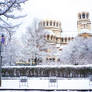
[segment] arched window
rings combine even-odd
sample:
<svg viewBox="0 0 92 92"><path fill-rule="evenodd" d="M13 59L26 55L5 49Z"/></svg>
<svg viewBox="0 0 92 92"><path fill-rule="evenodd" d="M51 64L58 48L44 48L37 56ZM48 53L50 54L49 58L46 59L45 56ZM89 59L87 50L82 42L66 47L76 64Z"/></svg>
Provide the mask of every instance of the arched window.
<svg viewBox="0 0 92 92"><path fill-rule="evenodd" d="M51 36L51 40L53 40L53 36Z"/></svg>
<svg viewBox="0 0 92 92"><path fill-rule="evenodd" d="M55 27L55 22L53 23L54 25Z"/></svg>
<svg viewBox="0 0 92 92"><path fill-rule="evenodd" d="M67 38L65 38L65 42L67 42Z"/></svg>
<svg viewBox="0 0 92 92"><path fill-rule="evenodd" d="M47 22L47 27L48 25L48 20Z"/></svg>
<svg viewBox="0 0 92 92"><path fill-rule="evenodd" d="M87 12L86 17L88 20L89 15Z"/></svg>
<svg viewBox="0 0 92 92"><path fill-rule="evenodd" d="M52 26L52 21L50 21L50 26Z"/></svg>
<svg viewBox="0 0 92 92"><path fill-rule="evenodd" d="M63 42L63 38L61 38L61 42Z"/></svg>
<svg viewBox="0 0 92 92"><path fill-rule="evenodd" d="M85 18L85 13L84 14L83 12L82 17Z"/></svg>
<svg viewBox="0 0 92 92"><path fill-rule="evenodd" d="M56 25L58 28L58 23Z"/></svg>
<svg viewBox="0 0 92 92"><path fill-rule="evenodd" d="M49 35L47 35L47 40L49 40Z"/></svg>

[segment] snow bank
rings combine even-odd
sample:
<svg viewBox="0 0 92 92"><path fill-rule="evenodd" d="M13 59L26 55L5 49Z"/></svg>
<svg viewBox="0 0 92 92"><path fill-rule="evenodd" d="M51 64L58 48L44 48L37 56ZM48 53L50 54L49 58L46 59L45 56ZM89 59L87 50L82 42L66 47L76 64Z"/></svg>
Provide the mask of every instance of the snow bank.
<svg viewBox="0 0 92 92"><path fill-rule="evenodd" d="M92 68L92 64L88 64L90 65L41 65L29 66L2 66L2 68L70 68L68 67L73 68Z"/></svg>
<svg viewBox="0 0 92 92"><path fill-rule="evenodd" d="M90 80L86 78L84 79L77 78L73 79L69 79L65 78L64 79L60 78L53 78L49 77L51 78L27 78L27 81L25 82L21 82L20 79L10 80L2 80L2 87L1 85L0 89L60 89L58 90L67 89L74 89L78 90L79 89L83 90L92 89L92 85L91 81L88 81ZM52 81L52 82L49 80L54 79L56 80L54 81Z"/></svg>

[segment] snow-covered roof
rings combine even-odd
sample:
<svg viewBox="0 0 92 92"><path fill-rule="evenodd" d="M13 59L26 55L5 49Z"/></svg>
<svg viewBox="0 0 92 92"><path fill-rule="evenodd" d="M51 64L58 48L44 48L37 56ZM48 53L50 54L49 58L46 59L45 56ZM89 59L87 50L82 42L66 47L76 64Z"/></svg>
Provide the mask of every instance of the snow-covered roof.
<svg viewBox="0 0 92 92"><path fill-rule="evenodd" d="M55 36L55 35L52 30L44 29L43 32L44 30L44 35L51 35Z"/></svg>
<svg viewBox="0 0 92 92"><path fill-rule="evenodd" d="M87 33L92 34L92 31L87 29L83 29L81 30L80 30L79 34Z"/></svg>

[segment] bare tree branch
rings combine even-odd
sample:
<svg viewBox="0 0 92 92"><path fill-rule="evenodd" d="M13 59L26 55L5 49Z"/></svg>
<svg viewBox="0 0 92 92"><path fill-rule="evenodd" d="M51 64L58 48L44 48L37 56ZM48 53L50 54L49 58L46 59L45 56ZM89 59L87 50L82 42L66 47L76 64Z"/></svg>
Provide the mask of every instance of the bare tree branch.
<svg viewBox="0 0 92 92"><path fill-rule="evenodd" d="M22 24L21 23L17 24L13 24L9 22L9 24L7 20L4 19L6 18L18 19L21 18L25 17L28 15L16 16L16 14L13 14L13 12L15 9L18 10L18 8L21 8L21 3L23 3L27 1L28 0L0 0L0 20L1 24L0 22L0 28L8 30L12 30L10 29L18 27Z"/></svg>
<svg viewBox="0 0 92 92"><path fill-rule="evenodd" d="M26 15L18 16L12 15L4 14L4 16L9 18L16 19L22 18L28 16Z"/></svg>
<svg viewBox="0 0 92 92"><path fill-rule="evenodd" d="M8 12L11 8L16 2L16 0L11 0L11 3L7 3L8 8L7 6L5 10L5 7L2 11L0 8L0 15L3 15Z"/></svg>
<svg viewBox="0 0 92 92"><path fill-rule="evenodd" d="M1 0L0 3L0 15L4 15L8 12L9 12L10 9L13 8L14 5L18 5L18 4L26 2L28 0L7 0L9 1L4 0L3 3Z"/></svg>

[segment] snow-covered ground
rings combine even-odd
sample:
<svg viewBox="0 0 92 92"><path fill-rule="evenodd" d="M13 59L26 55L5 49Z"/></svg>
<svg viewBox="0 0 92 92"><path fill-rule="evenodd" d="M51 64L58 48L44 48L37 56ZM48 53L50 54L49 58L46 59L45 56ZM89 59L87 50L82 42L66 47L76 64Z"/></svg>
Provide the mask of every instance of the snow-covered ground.
<svg viewBox="0 0 92 92"><path fill-rule="evenodd" d="M82 65L70 65L72 64L68 65L70 64L66 65L68 64L64 65L60 65L62 64L58 65L58 63L56 64L55 62L55 65L41 65L29 66L2 66L2 68L10 68L8 69L13 68L68 68L66 67L75 68L91 68L92 66L92 64Z"/></svg>
<svg viewBox="0 0 92 92"><path fill-rule="evenodd" d="M84 78L63 78L49 77L50 78L46 77L42 77L38 78L33 77L29 78L25 77L21 77L19 78L11 78L13 79L9 78L11 79L6 79L2 78L2 87L1 85L0 89L48 89L46 90L51 89L61 90L66 89L75 89L73 90L77 89L77 90L81 89L83 90L92 89L92 81L88 80L90 79Z"/></svg>

